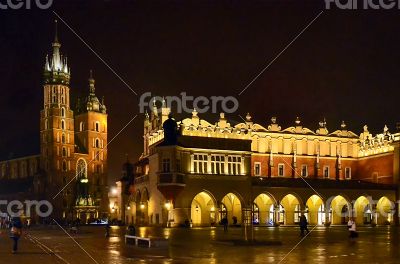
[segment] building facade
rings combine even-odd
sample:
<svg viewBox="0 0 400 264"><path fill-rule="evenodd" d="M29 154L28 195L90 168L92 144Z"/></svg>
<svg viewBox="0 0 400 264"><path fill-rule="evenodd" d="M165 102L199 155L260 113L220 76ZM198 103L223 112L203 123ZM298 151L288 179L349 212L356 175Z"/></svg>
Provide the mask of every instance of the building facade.
<svg viewBox="0 0 400 264"><path fill-rule="evenodd" d="M217 225L225 216L230 224L251 223L261 225L292 225L297 223L301 214L305 214L310 224L327 225L345 224L353 216L358 224L366 224L377 225L398 223L399 160L400 133L391 134L386 126L381 134L373 136L365 125L362 133L358 135L348 130L344 121L338 130L329 132L325 121L321 121L316 132L304 127L298 117L291 128L282 129L274 116L269 125L265 126L253 122L249 113L244 122L233 126L228 121L222 112L215 125L200 118L195 110L192 116L179 122L170 117L170 109L163 105L160 110L154 105L150 115L146 114L144 122L144 150L140 159L135 165L135 173L130 195L125 198L126 221L142 225L180 226L189 224L193 226L208 226Z"/></svg>
<svg viewBox="0 0 400 264"><path fill-rule="evenodd" d="M89 94L82 100L78 99L75 111L72 110L71 102L70 69L67 62L67 58L62 56L60 49L61 45L58 38L56 25L55 39L52 45L52 54L46 57L43 75L43 108L40 112L40 155L33 156L0 162L0 185L5 186L11 185L15 188L5 188L0 195L6 198L13 197L17 198L48 200L54 207L52 218L79 219L84 223L96 218L105 217L108 213L107 160L107 119L106 106L95 96L95 80L90 72L89 85Z"/></svg>

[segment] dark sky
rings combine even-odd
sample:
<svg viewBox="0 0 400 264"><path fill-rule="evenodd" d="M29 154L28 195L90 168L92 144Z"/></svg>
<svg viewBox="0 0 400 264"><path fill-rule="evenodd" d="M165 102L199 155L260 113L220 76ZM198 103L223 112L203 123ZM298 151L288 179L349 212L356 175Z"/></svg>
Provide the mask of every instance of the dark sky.
<svg viewBox="0 0 400 264"><path fill-rule="evenodd" d="M238 93L324 8L324 1L208 1L204 0L194 1L56 1L51 10L0 10L0 115L1 119L0 142L0 159L39 153L39 112L42 107L42 72L45 54L50 52L54 29L53 9L139 94L149 91L156 95L175 95L184 91L193 96L233 95L241 102L238 112L228 117L234 122L241 121L237 114L245 115L249 111L258 123L268 125L271 116L277 116L279 123L286 127L292 124L298 115L305 125L314 131L320 119L326 117L329 131L337 129L343 119L356 134L360 133L364 124L368 124L371 131L380 132L386 123L392 130L400 119L398 109L399 91L400 33L400 10L327 10L239 97ZM64 25L60 23L59 34L63 54L67 54L72 73L71 93L73 97L86 92L89 69L94 69L97 95L105 97L109 115L109 138L113 137L138 111L138 98ZM136 160L142 151L143 116L141 115L109 145L110 179L118 178L127 152L132 160ZM214 122L218 115L201 115Z"/></svg>

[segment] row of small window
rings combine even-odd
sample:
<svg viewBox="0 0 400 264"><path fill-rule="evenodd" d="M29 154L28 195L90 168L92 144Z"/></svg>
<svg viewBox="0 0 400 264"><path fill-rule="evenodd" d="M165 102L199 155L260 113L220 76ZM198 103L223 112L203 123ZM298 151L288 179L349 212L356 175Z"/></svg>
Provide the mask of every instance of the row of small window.
<svg viewBox="0 0 400 264"><path fill-rule="evenodd" d="M96 132L100 132L100 122L96 121L94 124L94 129ZM80 122L79 127L79 131L81 132L85 130L85 124L84 122Z"/></svg>
<svg viewBox="0 0 400 264"><path fill-rule="evenodd" d="M238 156L213 155L201 154L194 154L192 162L192 170L194 173L209 174L209 173L214 174L219 174L238 175L242 174L242 157ZM210 170L209 168L210 165Z"/></svg>
<svg viewBox="0 0 400 264"><path fill-rule="evenodd" d="M102 173L104 172L104 168L103 164L92 164L92 172L95 173ZM71 170L70 161L64 161L66 160L62 161L61 168L63 172L66 172ZM77 168L77 173L87 177L86 172L86 167L84 171L78 167ZM61 162L57 161L57 169L60 170L60 163Z"/></svg>
<svg viewBox="0 0 400 264"><path fill-rule="evenodd" d="M261 176L261 163L259 162L255 162L254 165L254 175L257 176ZM308 166L306 165L301 165L301 177L307 177L308 175ZM285 165L283 164L278 164L278 176L283 177L285 173L285 169L284 171ZM324 166L323 169L323 177L325 178L329 178L330 176L330 167L328 166ZM346 167L345 170L345 178L347 179L351 179L351 169L350 167Z"/></svg>

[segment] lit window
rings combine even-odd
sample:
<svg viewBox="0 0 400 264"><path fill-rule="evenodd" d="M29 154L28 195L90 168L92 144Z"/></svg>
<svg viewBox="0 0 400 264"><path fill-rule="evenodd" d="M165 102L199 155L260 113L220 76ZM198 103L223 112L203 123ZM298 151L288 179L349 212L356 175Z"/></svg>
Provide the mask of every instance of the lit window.
<svg viewBox="0 0 400 264"><path fill-rule="evenodd" d="M323 170L324 179L325 178L329 178L330 175L329 170L329 166L325 166Z"/></svg>
<svg viewBox="0 0 400 264"><path fill-rule="evenodd" d="M212 155L211 158L211 173L214 174L225 174L225 159L226 159L224 155Z"/></svg>
<svg viewBox="0 0 400 264"><path fill-rule="evenodd" d="M284 175L284 164L278 164L278 175L279 177L283 177Z"/></svg>
<svg viewBox="0 0 400 264"><path fill-rule="evenodd" d="M194 156L194 161L193 159L194 165L194 172L197 173L207 173L208 169L207 165L208 161L208 155L206 154L197 154L195 155Z"/></svg>
<svg viewBox="0 0 400 264"><path fill-rule="evenodd" d="M238 156L229 156L228 159L228 173L231 175L240 175L241 173L241 164L242 158Z"/></svg>
<svg viewBox="0 0 400 264"><path fill-rule="evenodd" d="M301 174L302 177L307 177L308 175L308 170L307 165L302 165Z"/></svg>
<svg viewBox="0 0 400 264"><path fill-rule="evenodd" d="M345 178L347 179L351 179L351 168L350 167L346 167L345 170Z"/></svg>
<svg viewBox="0 0 400 264"><path fill-rule="evenodd" d="M254 165L254 175L256 176L260 176L261 174L261 163L259 162L255 162Z"/></svg>
<svg viewBox="0 0 400 264"><path fill-rule="evenodd" d="M80 122L79 129L81 131L85 130L84 129L84 122Z"/></svg>

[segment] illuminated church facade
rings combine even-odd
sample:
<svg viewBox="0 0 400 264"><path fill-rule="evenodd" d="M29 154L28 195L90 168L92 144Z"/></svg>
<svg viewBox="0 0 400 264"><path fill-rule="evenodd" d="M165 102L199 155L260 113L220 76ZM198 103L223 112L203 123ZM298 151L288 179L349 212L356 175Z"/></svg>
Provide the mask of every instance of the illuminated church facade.
<svg viewBox="0 0 400 264"><path fill-rule="evenodd" d="M51 55L46 57L43 75L43 108L40 112L40 154L0 162L0 174L1 190L0 195L7 200L14 199L22 200L26 199L47 200L53 205L54 211L50 217L57 219L75 220L79 218L83 224L95 218L107 217L108 211L107 156L107 111L104 102L100 102L95 93L95 81L91 73L89 80L89 92L83 100L78 99L74 112L71 106L70 68L68 66L67 58L62 56L60 49L61 45L58 39L56 24L56 32Z"/></svg>
<svg viewBox="0 0 400 264"><path fill-rule="evenodd" d="M232 126L221 112L218 121L214 124L200 118L195 109L190 117L178 122L169 117L170 109L164 105L159 110L154 103L150 115L146 114L144 122L144 151L139 161L135 164L133 180L122 182L126 191L120 203L123 221L140 225L182 226L216 226L225 216L230 224L250 223L260 225L290 225L297 224L301 214L305 214L311 225L338 225L347 223L349 217L354 217L358 225L378 225L398 223L399 166L400 154L400 133L391 134L386 125L381 134L371 135L366 125L359 135L349 131L344 121L338 130L329 132L325 121L319 122L318 129L314 131L302 126L300 119L296 119L293 126L283 129L273 116L269 125L264 126L253 122L249 113L242 123Z"/></svg>

